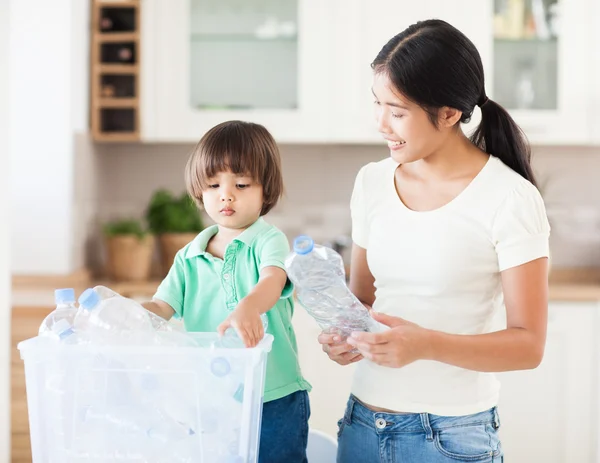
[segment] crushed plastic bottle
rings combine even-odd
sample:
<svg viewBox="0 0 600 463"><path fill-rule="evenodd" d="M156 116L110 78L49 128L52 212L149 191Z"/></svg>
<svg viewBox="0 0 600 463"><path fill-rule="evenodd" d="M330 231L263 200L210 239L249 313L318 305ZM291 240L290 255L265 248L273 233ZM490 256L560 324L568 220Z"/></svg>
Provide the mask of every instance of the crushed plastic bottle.
<svg viewBox="0 0 600 463"><path fill-rule="evenodd" d="M308 236L299 236L294 240L293 251L288 256L285 263L287 270L288 276L295 286L299 302L316 321L323 330L332 333L337 333L345 337L356 331L376 332L381 330L381 325L372 318L366 308L352 293L346 285L345 272L342 257L332 249L317 244Z"/></svg>
<svg viewBox="0 0 600 463"><path fill-rule="evenodd" d="M43 336L60 337L60 334L65 330L67 325L72 326L78 309L76 305L75 293L73 288L55 289L55 300L56 308L44 319L39 328L38 335Z"/></svg>

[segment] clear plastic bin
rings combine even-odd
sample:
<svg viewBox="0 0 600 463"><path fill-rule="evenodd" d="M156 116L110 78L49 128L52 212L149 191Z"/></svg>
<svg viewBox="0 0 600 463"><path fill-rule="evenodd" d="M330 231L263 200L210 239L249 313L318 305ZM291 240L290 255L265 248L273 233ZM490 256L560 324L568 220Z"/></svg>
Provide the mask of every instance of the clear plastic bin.
<svg viewBox="0 0 600 463"><path fill-rule="evenodd" d="M109 462L196 463L241 463L257 461L266 361L274 338L267 334L258 347L250 349L217 347L212 346L219 339L215 333L194 333L202 347L117 347L61 344L47 338L37 337L20 343L18 347L25 365L25 369L33 463Z"/></svg>

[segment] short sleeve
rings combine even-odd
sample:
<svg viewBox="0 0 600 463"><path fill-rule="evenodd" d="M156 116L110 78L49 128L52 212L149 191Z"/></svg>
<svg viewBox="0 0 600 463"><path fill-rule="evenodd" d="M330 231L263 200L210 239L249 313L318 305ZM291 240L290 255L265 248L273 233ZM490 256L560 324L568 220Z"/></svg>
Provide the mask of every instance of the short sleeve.
<svg viewBox="0 0 600 463"><path fill-rule="evenodd" d="M365 166L358 173L356 177L350 203L352 230L352 239L356 245L366 249L368 241L368 227L366 209L366 205L364 188Z"/></svg>
<svg viewBox="0 0 600 463"><path fill-rule="evenodd" d="M265 268L274 266L282 269L286 272L285 260L290 251L289 243L285 234L278 229L274 229L274 231L269 233L265 238L258 250L259 266L259 271L261 271ZM288 278L282 292L281 298L289 298L293 293L293 285L289 278Z"/></svg>
<svg viewBox="0 0 600 463"><path fill-rule="evenodd" d="M185 283L184 264L184 252L187 248L186 246L176 254L173 265L171 267L167 275L160 284L154 296L154 298L165 302L173 308L178 317L183 317Z"/></svg>
<svg viewBox="0 0 600 463"><path fill-rule="evenodd" d="M527 263L536 259L549 256L549 241L550 227L547 217L544 202L538 190L530 182L521 182L504 201L497 212L493 225L492 235L498 258L499 271L501 271Z"/></svg>

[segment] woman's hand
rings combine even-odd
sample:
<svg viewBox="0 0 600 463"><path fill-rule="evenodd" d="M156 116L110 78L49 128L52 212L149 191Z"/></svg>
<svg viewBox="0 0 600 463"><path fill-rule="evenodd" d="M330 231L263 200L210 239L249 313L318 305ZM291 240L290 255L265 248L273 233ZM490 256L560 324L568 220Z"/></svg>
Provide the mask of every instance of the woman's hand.
<svg viewBox="0 0 600 463"><path fill-rule="evenodd" d="M348 365L362 360L363 356L354 349L354 347L345 342L340 335L334 334L330 334L323 332L318 336L318 341L322 346L323 351L328 355L330 359L341 365Z"/></svg>
<svg viewBox="0 0 600 463"><path fill-rule="evenodd" d="M415 324L400 318L372 311L371 316L377 321L392 328L379 333L355 332L347 339L347 343L354 347L366 358L379 365L395 368L400 368L420 359L428 358L428 335L429 331Z"/></svg>

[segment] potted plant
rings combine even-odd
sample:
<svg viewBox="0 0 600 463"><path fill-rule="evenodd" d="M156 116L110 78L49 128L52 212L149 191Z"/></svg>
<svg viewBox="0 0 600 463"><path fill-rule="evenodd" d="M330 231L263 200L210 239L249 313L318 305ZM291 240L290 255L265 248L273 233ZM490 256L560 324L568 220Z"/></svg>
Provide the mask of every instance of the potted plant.
<svg viewBox="0 0 600 463"><path fill-rule="evenodd" d="M193 201L186 192L178 197L163 189L159 189L153 195L146 213L146 218L151 232L158 237L161 257L161 267L163 274L167 273L171 266L178 251L195 238L198 233L204 228L200 212Z"/></svg>
<svg viewBox="0 0 600 463"><path fill-rule="evenodd" d="M150 275L152 259L154 248L154 238L143 226L141 221L133 219L121 219L106 223L103 227L107 251L107 269L109 278L118 281L147 281Z"/></svg>

